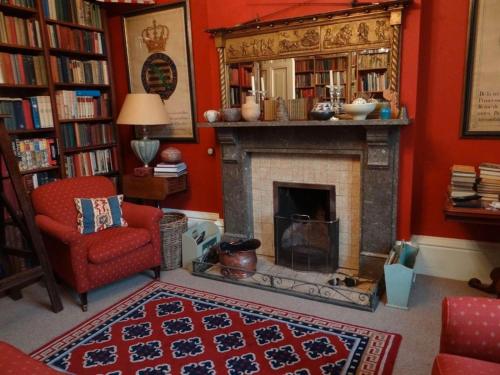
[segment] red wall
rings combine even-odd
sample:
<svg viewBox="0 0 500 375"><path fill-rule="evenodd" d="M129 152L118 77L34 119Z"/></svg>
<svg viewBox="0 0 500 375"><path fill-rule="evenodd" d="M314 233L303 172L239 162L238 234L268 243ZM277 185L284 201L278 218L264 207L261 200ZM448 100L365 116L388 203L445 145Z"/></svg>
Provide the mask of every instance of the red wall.
<svg viewBox="0 0 500 375"><path fill-rule="evenodd" d="M405 13L402 48L401 89L401 103L406 105L413 125L402 129L398 221L398 238L408 238L412 234L419 234L463 238L492 239L493 232L479 228L444 221L442 210L449 178L449 168L453 163L476 164L482 161L500 162L500 155L493 152L499 141L485 140L461 140L459 136L468 5L463 2L450 2L445 0L429 1L414 0ZM202 120L202 114L206 109L219 107L218 63L213 41L205 31L208 28L233 25L276 12L285 6L256 5L248 0L191 0L191 16L198 120ZM199 144L174 144L182 151L189 168L189 192L174 196L163 202L165 206L203 211L222 212L222 198L219 156L213 129L199 129ZM119 107L128 91L126 76L125 57L120 16L114 15L109 18L114 72ZM339 7L317 4L313 6L298 6L285 12L276 13L276 18L330 11ZM128 145L133 133L130 129L121 129L121 133L126 171L130 171L139 164ZM207 147L216 147L216 157L207 156ZM169 3L161 0L157 3ZM173 144L162 144L166 147Z"/></svg>
<svg viewBox="0 0 500 375"><path fill-rule="evenodd" d="M500 144L499 140L480 140L460 139L461 118L464 82L467 35L468 1L426 1L422 14L423 20L421 68L419 79L422 83L419 88L417 116L419 119L415 145L415 164L412 225L412 230L414 234L483 240L499 240L495 228L444 221L442 208L450 178L449 167L454 164L476 165L485 161L500 163L500 155L498 148Z"/></svg>

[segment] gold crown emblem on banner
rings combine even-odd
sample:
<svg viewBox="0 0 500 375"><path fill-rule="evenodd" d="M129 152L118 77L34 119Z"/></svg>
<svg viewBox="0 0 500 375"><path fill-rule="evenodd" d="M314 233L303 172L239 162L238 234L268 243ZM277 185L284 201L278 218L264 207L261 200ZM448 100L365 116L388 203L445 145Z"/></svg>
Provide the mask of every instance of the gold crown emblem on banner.
<svg viewBox="0 0 500 375"><path fill-rule="evenodd" d="M146 27L142 32L142 38L148 49L149 53L156 52L160 52L165 50L166 44L169 34L169 28L165 25L157 25L156 20L153 20L153 26Z"/></svg>

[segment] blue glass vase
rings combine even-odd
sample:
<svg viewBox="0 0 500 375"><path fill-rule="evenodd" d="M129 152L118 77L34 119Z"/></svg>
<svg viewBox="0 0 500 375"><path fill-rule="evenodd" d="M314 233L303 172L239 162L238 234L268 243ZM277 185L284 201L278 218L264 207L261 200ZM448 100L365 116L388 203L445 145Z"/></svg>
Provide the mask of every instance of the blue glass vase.
<svg viewBox="0 0 500 375"><path fill-rule="evenodd" d="M391 119L391 110L390 106L386 104L381 108L379 113L380 119L387 120L387 119Z"/></svg>

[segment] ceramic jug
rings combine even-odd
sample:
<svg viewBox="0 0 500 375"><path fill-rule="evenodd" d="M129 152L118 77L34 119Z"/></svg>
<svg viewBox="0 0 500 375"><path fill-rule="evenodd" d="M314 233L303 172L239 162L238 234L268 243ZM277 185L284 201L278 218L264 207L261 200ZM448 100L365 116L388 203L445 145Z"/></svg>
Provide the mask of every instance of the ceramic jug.
<svg viewBox="0 0 500 375"><path fill-rule="evenodd" d="M260 116L261 111L260 110L260 106L256 101L256 97L254 96L246 96L245 102L242 106L242 116L245 120L250 122L254 121L258 121Z"/></svg>

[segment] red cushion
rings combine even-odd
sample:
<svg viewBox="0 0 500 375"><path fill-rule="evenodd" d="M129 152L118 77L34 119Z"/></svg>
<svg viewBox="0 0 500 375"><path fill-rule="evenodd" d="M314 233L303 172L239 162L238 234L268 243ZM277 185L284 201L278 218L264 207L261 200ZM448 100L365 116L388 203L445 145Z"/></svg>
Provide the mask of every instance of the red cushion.
<svg viewBox="0 0 500 375"><path fill-rule="evenodd" d="M88 252L88 260L92 263L97 264L101 264L122 256L136 249L141 247L150 242L151 238L150 232L145 229L140 228L122 227L118 227L114 228L110 228L93 234L86 235L86 241L90 241Z"/></svg>
<svg viewBox="0 0 500 375"><path fill-rule="evenodd" d="M476 359L449 354L440 353L436 358L433 365L432 375L442 375L446 374L453 375L496 375L500 374L500 364Z"/></svg>
<svg viewBox="0 0 500 375"><path fill-rule="evenodd" d="M29 375L37 374L38 375L49 375L62 374L57 372L44 364L33 359L16 348L4 342L0 342L0 374Z"/></svg>

